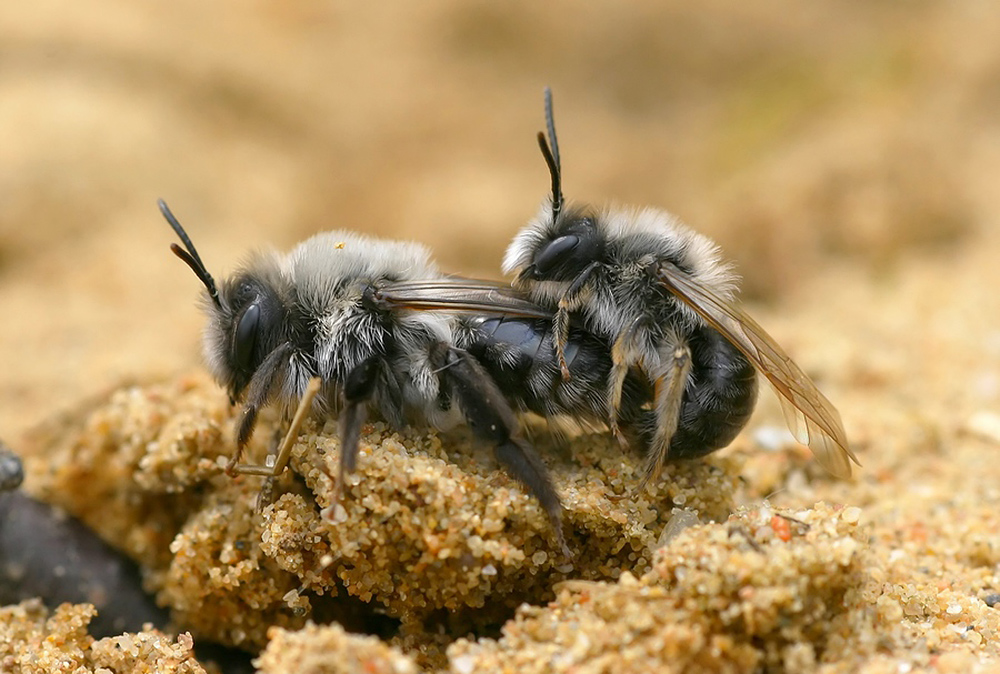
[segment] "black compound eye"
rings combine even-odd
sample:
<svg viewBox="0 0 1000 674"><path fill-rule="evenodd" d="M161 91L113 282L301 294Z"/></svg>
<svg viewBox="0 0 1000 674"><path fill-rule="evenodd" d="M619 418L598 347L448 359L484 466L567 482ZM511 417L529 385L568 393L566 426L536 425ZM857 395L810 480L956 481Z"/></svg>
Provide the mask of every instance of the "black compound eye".
<svg viewBox="0 0 1000 674"><path fill-rule="evenodd" d="M259 331L260 319L260 306L255 301L245 310L239 320L234 337L233 346L233 354L235 363L240 369L247 370L251 369L253 353Z"/></svg>
<svg viewBox="0 0 1000 674"><path fill-rule="evenodd" d="M549 274L555 268L565 262L581 241L577 235L566 235L557 238L545 245L534 258L533 264L537 277L543 277Z"/></svg>

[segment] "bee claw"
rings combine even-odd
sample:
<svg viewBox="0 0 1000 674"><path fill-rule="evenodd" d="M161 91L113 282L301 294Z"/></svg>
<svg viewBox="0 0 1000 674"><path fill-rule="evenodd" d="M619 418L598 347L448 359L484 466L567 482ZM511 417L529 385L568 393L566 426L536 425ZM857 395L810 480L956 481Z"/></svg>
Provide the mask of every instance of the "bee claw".
<svg viewBox="0 0 1000 674"><path fill-rule="evenodd" d="M618 442L620 446L624 448L628 446L628 441L622 432L616 420L612 420L609 424L610 430L613 436Z"/></svg>
<svg viewBox="0 0 1000 674"><path fill-rule="evenodd" d="M647 470L645 474L636 488L634 496L638 497L646 493L648 485L658 479L662 473L662 466L656 466Z"/></svg>
<svg viewBox="0 0 1000 674"><path fill-rule="evenodd" d="M568 562L572 562L573 556L571 551L565 539L560 536L560 540L558 541L564 560Z"/></svg>
<svg viewBox="0 0 1000 674"><path fill-rule="evenodd" d="M329 524L338 524L346 518L346 513L341 503L342 492L340 483L337 483L330 500L330 504L321 511L321 517L323 521ZM342 514L338 514L338 508Z"/></svg>
<svg viewBox="0 0 1000 674"><path fill-rule="evenodd" d="M274 478L266 478L263 483L257 497L255 504L255 512L260 513L269 505L273 502L274 488Z"/></svg>
<svg viewBox="0 0 1000 674"><path fill-rule="evenodd" d="M571 377L570 371L564 355L561 349L558 352L558 361L561 374L563 381L566 382L570 381Z"/></svg>

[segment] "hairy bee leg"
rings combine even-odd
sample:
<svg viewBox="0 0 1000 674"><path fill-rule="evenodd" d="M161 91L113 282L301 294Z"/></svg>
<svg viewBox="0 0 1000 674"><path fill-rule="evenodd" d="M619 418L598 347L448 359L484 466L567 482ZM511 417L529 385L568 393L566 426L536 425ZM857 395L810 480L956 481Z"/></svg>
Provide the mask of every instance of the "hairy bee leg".
<svg viewBox="0 0 1000 674"><path fill-rule="evenodd" d="M293 348L286 342L270 352L254 374L248 386L247 401L237 427L237 442L235 451L224 471L231 477L243 473L258 474L244 468L255 468L251 466L240 466L239 461L245 448L253 433L259 412L268 402L273 386L279 375L288 365L287 358Z"/></svg>
<svg viewBox="0 0 1000 674"><path fill-rule="evenodd" d="M553 323L553 329L557 356L561 373L564 381L569 381L570 374L565 355L565 349L568 342L569 324L569 312L579 305L582 292L588 280L602 266L599 262L593 261L575 278L559 300Z"/></svg>
<svg viewBox="0 0 1000 674"><path fill-rule="evenodd" d="M283 436L282 441L274 454L274 462L270 465L240 465L235 468L239 473L273 478L281 474L287 466L292 448L302 426L311 409L312 404L321 387L321 381L319 377L313 377L309 382L300 400L295 414Z"/></svg>
<svg viewBox="0 0 1000 674"><path fill-rule="evenodd" d="M276 476L270 475L265 477L258 492L255 504L255 511L261 513L265 507L273 502L274 488L276 480ZM277 463L276 458L282 440L287 433L289 425L289 421L286 417L281 425L274 429L266 460L264 465L273 466Z"/></svg>
<svg viewBox="0 0 1000 674"><path fill-rule="evenodd" d="M503 468L535 496L544 509L555 532L558 545L566 558L571 556L565 540L562 524L562 505L545 465L532 447L518 436L516 418L512 409L484 368L469 354L457 348L447 347L441 376L449 383L470 426L477 437L493 444L495 457Z"/></svg>
<svg viewBox="0 0 1000 674"><path fill-rule="evenodd" d="M562 522L562 506L543 464L534 449L525 441L510 439L494 446L494 456L507 472L528 489L538 499L546 513L555 534L557 545L566 559L570 559L572 555L565 538Z"/></svg>
<svg viewBox="0 0 1000 674"><path fill-rule="evenodd" d="M355 470L359 449L361 428L364 422L367 403L373 395L379 372L379 360L375 357L371 357L357 365L345 378L344 389L345 406L340 415L340 454L334 490L331 500L331 507L336 506L342 497L346 476Z"/></svg>
<svg viewBox="0 0 1000 674"><path fill-rule="evenodd" d="M360 431L366 416L366 403L358 401L346 404L340 416L341 434L341 447L340 458L331 501L331 506L337 505L342 497L347 476L355 471L360 442Z"/></svg>
<svg viewBox="0 0 1000 674"><path fill-rule="evenodd" d="M557 310L555 314L553 323L554 343L560 370L563 381L569 381L571 377L565 355L565 349L568 342L569 322L569 304L564 296L559 302Z"/></svg>
<svg viewBox="0 0 1000 674"><path fill-rule="evenodd" d="M629 368L634 362L634 358L629 358L629 354L634 352L635 347L634 342L640 326L645 322L645 316L640 316L632 322L630 326L617 337L611 348L612 367L608 383L608 403L609 427L612 433L622 446L628 444L627 440L621 431L618 423L619 413L624 384Z"/></svg>
<svg viewBox="0 0 1000 674"><path fill-rule="evenodd" d="M691 367L691 351L687 344L681 343L674 346L667 372L657 379L654 386L654 399L657 422L656 431L646 459L641 481L637 489L638 494L644 492L649 482L658 478L668 455L671 440L678 427L682 402L687 380Z"/></svg>

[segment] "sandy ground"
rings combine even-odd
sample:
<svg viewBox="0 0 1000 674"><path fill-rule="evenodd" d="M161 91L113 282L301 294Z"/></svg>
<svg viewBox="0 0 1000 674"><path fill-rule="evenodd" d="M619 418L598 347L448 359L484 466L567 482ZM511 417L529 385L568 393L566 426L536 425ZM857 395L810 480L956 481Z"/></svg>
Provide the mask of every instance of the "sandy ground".
<svg viewBox="0 0 1000 674"><path fill-rule="evenodd" d="M769 1L735 9L728 3L635 6L473 2L369 7L304 3L100 3L7 3L0 11L0 303L5 320L0 335L0 434L13 448L28 447L27 431L64 410L74 410L30 466L26 489L68 507L147 567L149 585L174 608L179 628L258 651L267 644L267 623L299 629L305 618L279 599L305 578L329 592L335 573L313 578L306 562L263 551L263 567L290 574L269 587L267 617L239 635L204 624L172 589L170 574L183 571L169 556L189 543L124 534L125 522L53 490L72 477L45 462L106 428L131 394L166 415L191 411L218 435L193 435L188 447L223 454L228 425L223 394L199 377L197 281L166 249L172 239L154 204L165 197L191 233L210 269L223 274L254 246L287 248L313 232L336 227L418 240L431 246L444 269L497 278L504 245L546 194L549 182L533 136L542 124L541 91L554 87L567 195L584 201L664 206L718 241L738 265L753 312L839 407L863 467L851 483L830 482L795 451L766 452L768 433L781 423L776 403L766 398L747 432L712 465L723 475L719 494L694 493L700 504L749 505L745 518L699 527L655 560L651 550L671 511L660 506L635 536L636 555L576 575L549 561L500 569L512 587L541 567L537 601L554 601L546 608L524 609L495 642L454 642L454 629L427 647L425 614L416 619L377 592L349 596L382 603L408 630L387 647L324 631L321 642L411 664L476 672L570 636L543 626L549 615L614 603L634 590L620 575L631 562L635 584L689 600L674 557L703 544L739 548L739 536L720 543L711 532L737 528L756 546L774 544L758 525L771 508L810 523L792 543L788 565L824 582L796 592L831 592L850 609L811 617L834 627L775 638L711 619L713 607L670 599L656 610L734 643L715 646L735 671L758 668L810 671L818 665L872 671L998 667L998 612L985 599L1000 592L1000 318L996 176L1000 174L1000 14L988 3L902 5L831 3L816 8ZM546 531L536 507L515 493L510 509L526 508L524 536L512 533L511 550L541 550ZM813 574L808 551L856 540L859 552L829 577ZM275 632L262 671L295 670L279 653L297 653L306 636ZM578 516L576 544L625 531ZM308 480L274 512L307 513L300 501L323 491ZM550 585L580 577L619 588L624 595L566 585L556 596ZM495 490L491 472L458 452L460 470ZM138 490L147 495L170 491L147 463ZM253 486L245 482L221 490L226 504L252 499ZM674 498L701 474L685 472L659 495ZM106 487L126 504L125 472L108 474ZM673 635L656 637L697 655L698 638ZM308 522L274 518L269 531L300 531ZM727 577L744 562L722 555L715 575ZM591 480L572 466L557 470L567 485ZM21 608L5 618L37 625L37 614ZM514 593L499 601L505 619L524 595ZM157 416L134 432L160 438ZM784 606L791 625L806 624L806 613ZM170 658L188 646L162 637ZM861 509L848 518L820 501ZM99 420L80 411L87 399L96 401ZM87 663L110 662L106 643ZM479 597L488 604L500 593L499 582ZM170 459L194 471L196 455ZM598 645L578 662L597 663ZM442 594L434 608L456 610ZM480 570L501 558L483 553ZM713 667L693 656L686 668Z"/></svg>

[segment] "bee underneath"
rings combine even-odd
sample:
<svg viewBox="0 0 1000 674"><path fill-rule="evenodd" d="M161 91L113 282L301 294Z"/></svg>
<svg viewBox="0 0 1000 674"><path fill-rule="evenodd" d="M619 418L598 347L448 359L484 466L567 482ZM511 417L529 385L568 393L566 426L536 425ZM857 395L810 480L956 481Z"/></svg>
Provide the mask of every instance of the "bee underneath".
<svg viewBox="0 0 1000 674"><path fill-rule="evenodd" d="M225 387L232 402L244 406L236 427L236 447L226 471L231 474L245 473L273 478L285 469L298 427L308 413L339 416L341 447L333 504L338 502L345 475L355 469L361 428L369 407L397 428L414 419L442 429L464 419L479 439L491 444L498 463L536 497L547 514L563 552L568 556L561 523L561 503L545 466L531 445L521 437L513 408L483 366L453 340L459 318L454 314L392 307L377 299L379 289L400 282L441 277L426 248L414 243L378 240L342 230L313 236L284 256L271 252L254 254L236 273L216 285L182 226L161 200L160 210L185 246L172 245L172 251L190 267L206 287L203 307L208 317L203 346L205 359L216 380ZM281 406L288 428L273 465L241 465L240 458L256 426L259 411L269 403Z"/></svg>
<svg viewBox="0 0 1000 674"><path fill-rule="evenodd" d="M728 445L748 421L756 401L756 371L762 373L778 394L789 426L799 441L809 446L822 465L836 476L847 477L856 458L849 448L838 411L782 349L740 306L736 298L736 277L714 243L667 213L654 209L597 211L585 206L568 206L564 203L559 151L555 132L550 90L546 90L547 139L541 131L537 138L551 176L551 195L534 220L516 234L503 261L503 272L515 275L514 287L552 311L556 348L563 378L571 378L564 356L571 316L577 316L587 330L609 341L612 366L606 385L610 429L619 437L623 383L630 371L639 370L652 384L656 425L646 446L646 463L639 491L658 477L666 460L699 457Z"/></svg>

